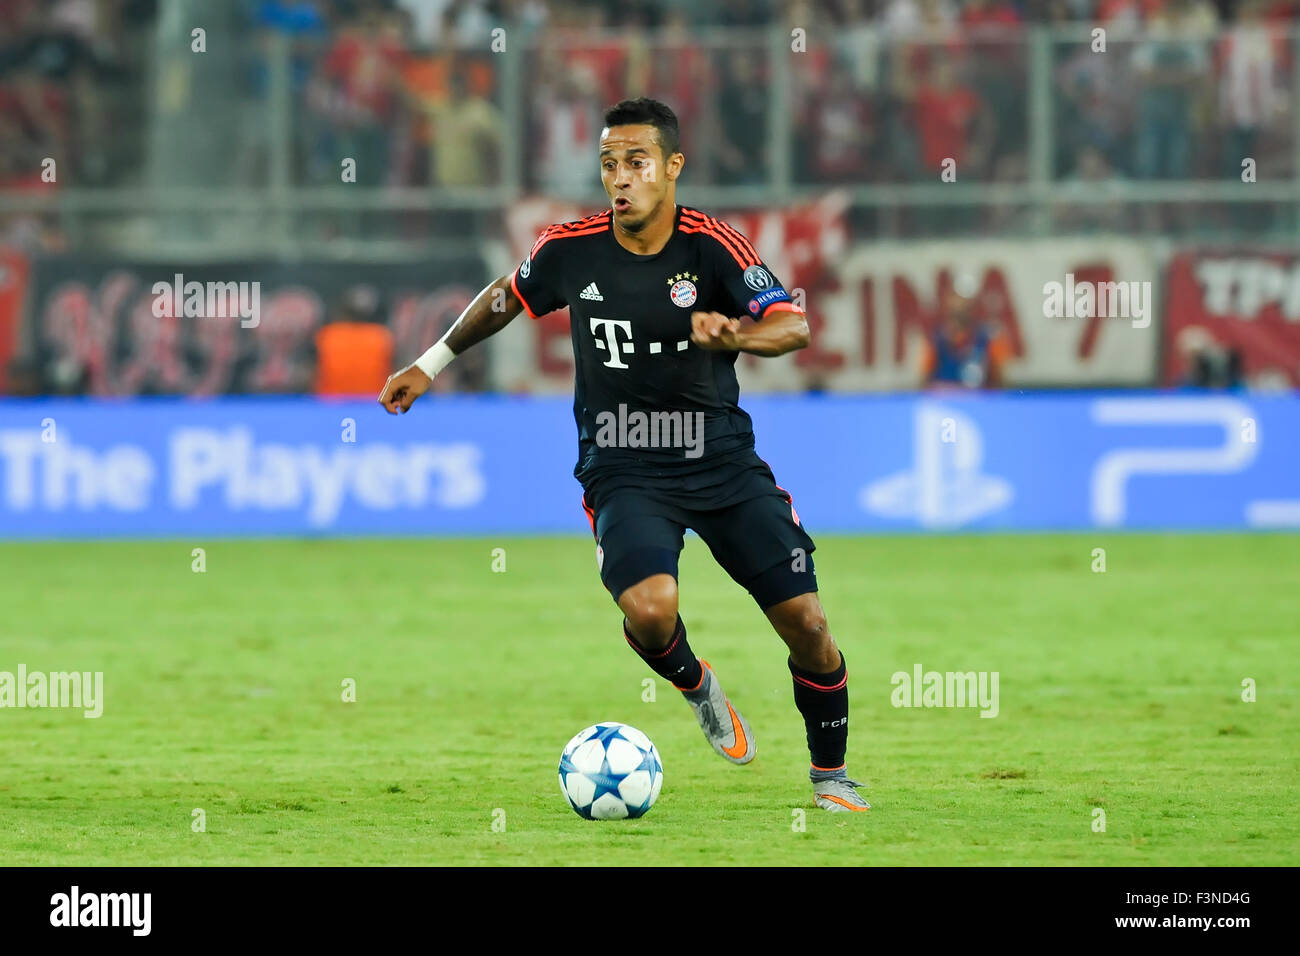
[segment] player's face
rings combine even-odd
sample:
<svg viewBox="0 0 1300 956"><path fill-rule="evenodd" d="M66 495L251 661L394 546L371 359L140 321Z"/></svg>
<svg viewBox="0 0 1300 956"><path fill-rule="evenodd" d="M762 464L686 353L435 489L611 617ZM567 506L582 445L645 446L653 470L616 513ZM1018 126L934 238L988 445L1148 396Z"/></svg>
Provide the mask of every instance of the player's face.
<svg viewBox="0 0 1300 956"><path fill-rule="evenodd" d="M660 209L683 162L683 154L675 153L665 161L659 144L655 127L647 125L622 125L604 129L600 142L600 155L602 182L613 207L615 222L626 231L636 232L643 228Z"/></svg>

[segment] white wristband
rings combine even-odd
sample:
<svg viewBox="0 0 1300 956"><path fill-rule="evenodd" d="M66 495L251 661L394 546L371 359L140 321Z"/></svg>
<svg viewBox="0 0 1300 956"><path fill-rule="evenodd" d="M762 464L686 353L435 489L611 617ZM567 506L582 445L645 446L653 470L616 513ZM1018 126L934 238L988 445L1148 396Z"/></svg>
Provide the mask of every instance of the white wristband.
<svg viewBox="0 0 1300 956"><path fill-rule="evenodd" d="M417 367L432 380L456 355L445 342L439 341L429 349L413 363Z"/></svg>

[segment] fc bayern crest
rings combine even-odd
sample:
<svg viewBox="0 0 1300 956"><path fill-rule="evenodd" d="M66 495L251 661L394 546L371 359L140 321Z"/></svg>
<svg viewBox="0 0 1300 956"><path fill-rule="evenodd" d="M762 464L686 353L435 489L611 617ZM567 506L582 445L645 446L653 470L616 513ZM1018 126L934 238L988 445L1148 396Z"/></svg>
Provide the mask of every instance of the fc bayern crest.
<svg viewBox="0 0 1300 956"><path fill-rule="evenodd" d="M675 305L682 308L688 308L696 302L698 296L696 287L690 279L683 279L672 285L670 292L670 298Z"/></svg>

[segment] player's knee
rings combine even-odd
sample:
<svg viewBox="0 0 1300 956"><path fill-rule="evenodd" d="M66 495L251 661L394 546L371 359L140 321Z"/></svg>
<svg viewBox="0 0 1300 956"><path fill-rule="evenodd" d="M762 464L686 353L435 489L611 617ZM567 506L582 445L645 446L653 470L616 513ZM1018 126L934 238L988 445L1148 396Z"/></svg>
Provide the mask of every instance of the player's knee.
<svg viewBox="0 0 1300 956"><path fill-rule="evenodd" d="M678 610L677 582L669 575L655 575L629 588L620 595L618 602L628 621L628 628L639 643L648 649L655 649L665 646L671 639L675 630Z"/></svg>
<svg viewBox="0 0 1300 956"><path fill-rule="evenodd" d="M788 600L767 610L768 616L782 638L788 641L797 641L802 644L814 644L829 641L829 632L824 610L815 595L807 594Z"/></svg>
<svg viewBox="0 0 1300 956"><path fill-rule="evenodd" d="M804 598L794 600L787 606L781 607L774 621L778 632L790 649L792 658L799 665L817 672L833 670L838 666L839 654L829 630L828 622L819 601Z"/></svg>
<svg viewBox="0 0 1300 956"><path fill-rule="evenodd" d="M825 614L819 606L814 605L807 608L801 609L796 616L793 623L793 637L809 649L818 649L831 643L831 639Z"/></svg>

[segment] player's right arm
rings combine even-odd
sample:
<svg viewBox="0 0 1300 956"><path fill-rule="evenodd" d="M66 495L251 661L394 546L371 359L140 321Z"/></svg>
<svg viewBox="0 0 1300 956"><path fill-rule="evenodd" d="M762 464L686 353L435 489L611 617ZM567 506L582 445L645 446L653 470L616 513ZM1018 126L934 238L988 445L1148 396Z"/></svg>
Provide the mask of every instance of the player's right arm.
<svg viewBox="0 0 1300 956"><path fill-rule="evenodd" d="M507 274L492 282L479 293L440 341L412 364L389 377L378 398L379 403L391 414L405 413L416 399L428 389L434 375L453 358L472 346L501 330L515 318L524 307L512 287L513 274Z"/></svg>
<svg viewBox="0 0 1300 956"><path fill-rule="evenodd" d="M389 378L378 399L389 413L406 412L414 401L428 389L434 376L459 353L503 328L523 310L535 319L565 305L561 289L562 268L557 243L550 240L573 232L573 225L556 225L543 231L522 263L511 273L498 279L481 291L443 338L409 366Z"/></svg>

